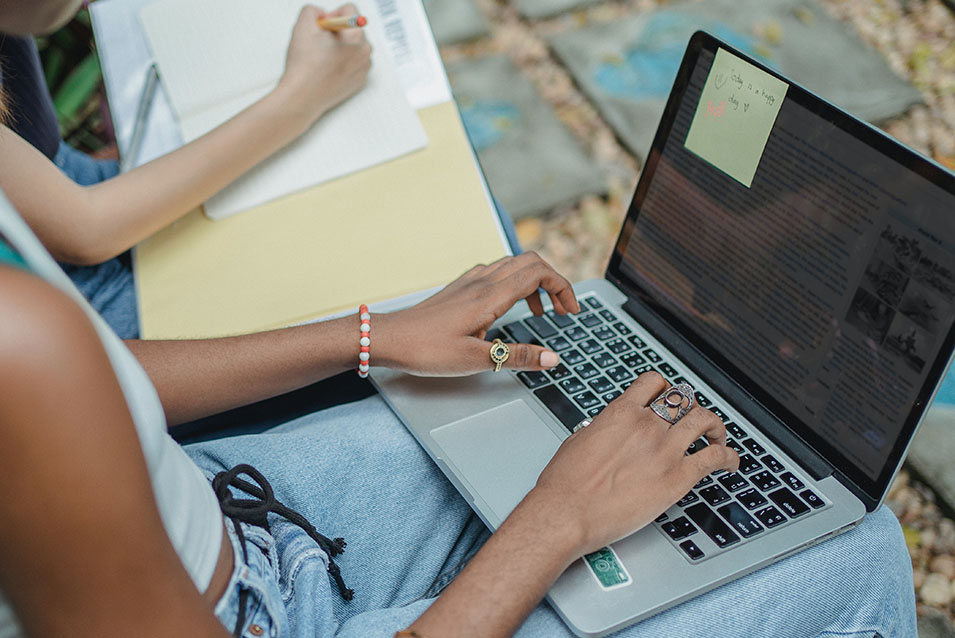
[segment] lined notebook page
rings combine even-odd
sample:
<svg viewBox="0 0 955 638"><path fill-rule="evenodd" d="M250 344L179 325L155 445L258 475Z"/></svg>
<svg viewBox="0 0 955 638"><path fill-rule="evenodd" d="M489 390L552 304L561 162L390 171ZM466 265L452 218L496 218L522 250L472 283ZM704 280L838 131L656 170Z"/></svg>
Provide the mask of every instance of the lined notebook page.
<svg viewBox="0 0 955 638"><path fill-rule="evenodd" d="M272 90L284 71L286 50L296 18L305 1L297 0L161 0L142 9L140 17L164 86L177 117L184 140L189 142L218 126ZM410 106L389 54L382 23L373 0L356 3L370 21L364 32L373 46L372 67L364 88L320 119L308 132L206 202L205 214L212 219L220 219L304 189L390 160L425 147L428 140L415 111Z"/></svg>

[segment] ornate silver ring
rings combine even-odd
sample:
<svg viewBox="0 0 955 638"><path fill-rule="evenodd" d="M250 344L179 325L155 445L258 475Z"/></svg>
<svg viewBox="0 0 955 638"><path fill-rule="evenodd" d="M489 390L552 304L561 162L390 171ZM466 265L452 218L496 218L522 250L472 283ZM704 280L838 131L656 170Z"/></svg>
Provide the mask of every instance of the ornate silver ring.
<svg viewBox="0 0 955 638"><path fill-rule="evenodd" d="M649 406L657 415L673 425L689 412L693 405L694 399L694 389L689 383L680 383L667 389L652 401Z"/></svg>

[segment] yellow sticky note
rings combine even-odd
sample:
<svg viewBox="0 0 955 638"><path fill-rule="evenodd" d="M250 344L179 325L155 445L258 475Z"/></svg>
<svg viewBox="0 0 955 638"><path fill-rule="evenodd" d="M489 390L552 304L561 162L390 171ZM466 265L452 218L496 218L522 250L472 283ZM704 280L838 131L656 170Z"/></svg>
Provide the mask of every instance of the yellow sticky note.
<svg viewBox="0 0 955 638"><path fill-rule="evenodd" d="M787 84L723 49L718 49L710 70L685 142L686 148L748 187L751 185L769 136L788 88Z"/></svg>

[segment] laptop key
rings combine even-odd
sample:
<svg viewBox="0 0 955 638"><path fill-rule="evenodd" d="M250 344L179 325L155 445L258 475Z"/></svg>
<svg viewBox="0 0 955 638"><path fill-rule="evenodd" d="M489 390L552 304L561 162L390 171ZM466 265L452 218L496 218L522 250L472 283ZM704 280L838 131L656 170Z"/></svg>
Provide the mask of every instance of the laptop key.
<svg viewBox="0 0 955 638"><path fill-rule="evenodd" d="M573 432L573 429L584 417L583 413L554 385L549 385L537 389L533 391L535 395L557 418L565 427L569 432Z"/></svg>
<svg viewBox="0 0 955 638"><path fill-rule="evenodd" d="M749 486L748 481L741 475L737 472L733 472L719 477L718 482L731 493L742 489Z"/></svg>
<svg viewBox="0 0 955 638"><path fill-rule="evenodd" d="M557 335L558 333L556 329L545 319L542 317L532 316L524 320L524 321L534 332L542 338L547 339Z"/></svg>
<svg viewBox="0 0 955 638"><path fill-rule="evenodd" d="M766 450L757 442L753 439L743 439L743 445L752 452L755 456L761 456L765 454Z"/></svg>
<svg viewBox="0 0 955 638"><path fill-rule="evenodd" d="M571 347L571 343L566 339L562 336L557 336L546 341L547 346L553 351L558 352L565 350Z"/></svg>
<svg viewBox="0 0 955 638"><path fill-rule="evenodd" d="M809 507L786 487L781 488L768 494L769 499L773 501L779 508L789 516L794 518L803 515L809 511Z"/></svg>
<svg viewBox="0 0 955 638"><path fill-rule="evenodd" d="M604 326L602 326L593 330L593 335L597 338L602 341L606 341L612 339L616 336L614 332L609 328Z"/></svg>
<svg viewBox="0 0 955 638"><path fill-rule="evenodd" d="M686 518L682 516L672 521L664 523L660 526L663 531L674 540L679 540L697 532L697 529Z"/></svg>
<svg viewBox="0 0 955 638"><path fill-rule="evenodd" d="M780 477L784 484L788 485L792 490L797 491L801 490L806 487L799 479L790 472L785 472Z"/></svg>
<svg viewBox="0 0 955 638"><path fill-rule="evenodd" d="M785 522L786 518L773 506L768 507L755 512L754 516L768 528L774 527Z"/></svg>
<svg viewBox="0 0 955 638"><path fill-rule="evenodd" d="M762 464L749 454L742 454L740 457L740 463L738 472L742 474L747 475L763 468Z"/></svg>
<svg viewBox="0 0 955 638"><path fill-rule="evenodd" d="M642 349L646 347L646 343L636 335L631 335L633 336L628 336L628 340L638 349Z"/></svg>
<svg viewBox="0 0 955 638"><path fill-rule="evenodd" d="M566 331L565 331L564 335L573 341L578 341L588 338L589 334L585 329L576 326Z"/></svg>
<svg viewBox="0 0 955 638"><path fill-rule="evenodd" d="M653 365L646 364L635 369L634 371L638 376L646 372L654 371Z"/></svg>
<svg viewBox="0 0 955 638"><path fill-rule="evenodd" d="M593 362L602 368L606 368L617 364L617 360L612 356L608 353L602 352L592 357Z"/></svg>
<svg viewBox="0 0 955 638"><path fill-rule="evenodd" d="M527 372L521 372L517 374L517 376L525 386L531 389L550 383L550 379L540 371L529 371Z"/></svg>
<svg viewBox="0 0 955 638"><path fill-rule="evenodd" d="M603 304L595 297L587 297L584 301L590 308L595 309L603 308Z"/></svg>
<svg viewBox="0 0 955 638"><path fill-rule="evenodd" d="M607 342L605 345L609 350L615 354L619 355L632 349L632 348L624 339L616 338Z"/></svg>
<svg viewBox="0 0 955 638"><path fill-rule="evenodd" d="M622 395L622 392L618 390L613 390L602 395L601 398L604 402L608 404L617 398Z"/></svg>
<svg viewBox="0 0 955 638"><path fill-rule="evenodd" d="M509 336L504 333L501 329L497 328L493 328L488 330L485 336L485 341L492 342L497 339L501 339L503 341L509 340Z"/></svg>
<svg viewBox="0 0 955 638"><path fill-rule="evenodd" d="M708 444L705 439L699 438L690 445L687 450L687 455L693 454L700 451L705 448Z"/></svg>
<svg viewBox="0 0 955 638"><path fill-rule="evenodd" d="M682 376L677 376L676 378L672 380L672 385L678 385L684 383L689 383L687 379L686 379Z"/></svg>
<svg viewBox="0 0 955 638"><path fill-rule="evenodd" d="M653 363L657 363L662 361L662 357L653 350L651 349L647 349L643 351L643 352L647 359Z"/></svg>
<svg viewBox="0 0 955 638"><path fill-rule="evenodd" d="M700 490L699 494L711 505L716 505L724 502L730 499L730 497L719 485L714 485Z"/></svg>
<svg viewBox="0 0 955 638"><path fill-rule="evenodd" d="M736 497L747 509L752 510L764 505L768 502L756 489L751 488L736 494Z"/></svg>
<svg viewBox="0 0 955 638"><path fill-rule="evenodd" d="M727 439L726 445L731 448L735 450L739 455L746 453L744 449L739 443L732 439Z"/></svg>
<svg viewBox="0 0 955 638"><path fill-rule="evenodd" d="M550 310L545 313L549 320L560 329L564 329L575 324L573 317L569 314L563 315L558 315L554 310Z"/></svg>
<svg viewBox="0 0 955 638"><path fill-rule="evenodd" d="M598 314L607 322L612 324L617 321L617 317L611 312L608 310L604 309L600 310Z"/></svg>
<svg viewBox="0 0 955 638"><path fill-rule="evenodd" d="M631 335L632 331L625 323L621 322L613 323L613 326L617 331L620 334L624 336Z"/></svg>
<svg viewBox="0 0 955 638"><path fill-rule="evenodd" d="M589 328L593 328L602 324L601 318L594 314L586 314L578 319L579 322Z"/></svg>
<svg viewBox="0 0 955 638"><path fill-rule="evenodd" d="M578 344L578 346L584 353L589 355L602 350L602 347L600 343L593 339L589 339Z"/></svg>
<svg viewBox="0 0 955 638"><path fill-rule="evenodd" d="M740 426L738 424L730 422L725 425L728 432L734 437L741 440L747 437L747 436Z"/></svg>
<svg viewBox="0 0 955 638"><path fill-rule="evenodd" d="M634 368L641 365L646 364L646 360L639 353L631 352L620 357L621 361L629 367Z"/></svg>
<svg viewBox="0 0 955 638"><path fill-rule="evenodd" d="M570 371L564 364L559 364L555 367L547 370L547 374L554 380L560 380L572 375Z"/></svg>
<svg viewBox="0 0 955 638"><path fill-rule="evenodd" d="M567 394L571 395L576 394L586 389L585 385L580 381L573 377L560 381L559 385Z"/></svg>
<svg viewBox="0 0 955 638"><path fill-rule="evenodd" d="M574 367L574 372L583 379L586 380L600 374L598 369L592 364L588 362L578 365Z"/></svg>
<svg viewBox="0 0 955 638"><path fill-rule="evenodd" d="M728 415L719 408L715 406L711 406L709 409L725 424L729 419Z"/></svg>
<svg viewBox="0 0 955 638"><path fill-rule="evenodd" d="M585 361L586 359L577 349L571 349L561 353L560 357L562 361L569 365L577 365Z"/></svg>
<svg viewBox="0 0 955 638"><path fill-rule="evenodd" d="M762 457L762 461L768 468L774 472L779 473L784 471L785 467L780 463L771 455L767 455Z"/></svg>
<svg viewBox="0 0 955 638"><path fill-rule="evenodd" d="M588 409L594 407L600 403L600 400L592 393L587 391L573 397L575 402L583 408Z"/></svg>
<svg viewBox="0 0 955 638"><path fill-rule="evenodd" d="M808 489L807 489L800 493L800 495L809 505L815 509L823 507L824 503L815 493Z"/></svg>
<svg viewBox="0 0 955 638"><path fill-rule="evenodd" d="M694 489L699 489L713 482L713 478L707 475L705 476L699 481L694 485Z"/></svg>
<svg viewBox="0 0 955 638"><path fill-rule="evenodd" d="M699 500L699 497L693 491L689 492L675 504L680 507L684 507L695 502Z"/></svg>
<svg viewBox="0 0 955 638"><path fill-rule="evenodd" d="M591 408L587 411L587 416L591 418L595 417L601 413L605 406L599 406Z"/></svg>
<svg viewBox="0 0 955 638"><path fill-rule="evenodd" d="M596 393L601 394L607 393L615 389L615 384L605 377L601 375L590 380L588 384Z"/></svg>
<svg viewBox="0 0 955 638"><path fill-rule="evenodd" d="M529 329L521 322L517 321L503 326L503 331L510 335L513 341L517 343L526 343L534 345L541 345L541 343Z"/></svg>
<svg viewBox="0 0 955 638"><path fill-rule="evenodd" d="M704 552L691 540L687 540L678 545L691 560L699 560L705 556Z"/></svg>
<svg viewBox="0 0 955 638"><path fill-rule="evenodd" d="M747 538L763 531L765 529L755 520L737 503L732 502L717 509L717 511L742 537Z"/></svg>
<svg viewBox="0 0 955 638"><path fill-rule="evenodd" d="M734 544L740 540L739 536L731 529L708 507L701 503L687 507L684 511L715 544L721 548Z"/></svg>
<svg viewBox="0 0 955 638"><path fill-rule="evenodd" d="M620 390L625 392L632 384L633 380L628 380L621 384L620 385Z"/></svg>
<svg viewBox="0 0 955 638"><path fill-rule="evenodd" d="M619 366L607 369L606 374L611 378L618 383L634 378L633 376L626 368Z"/></svg>
<svg viewBox="0 0 955 638"><path fill-rule="evenodd" d="M764 492L776 487L781 483L768 471L764 470L750 476L750 481L757 487Z"/></svg>
<svg viewBox="0 0 955 638"><path fill-rule="evenodd" d="M698 405L705 408L709 407L712 403L706 396L699 392L696 392L694 396Z"/></svg>
<svg viewBox="0 0 955 638"><path fill-rule="evenodd" d="M669 364L665 362L658 363L659 370L667 377L673 377L677 375L677 371Z"/></svg>
<svg viewBox="0 0 955 638"><path fill-rule="evenodd" d="M659 523L661 523L667 520L668 520L668 513L664 512L654 520L654 522Z"/></svg>

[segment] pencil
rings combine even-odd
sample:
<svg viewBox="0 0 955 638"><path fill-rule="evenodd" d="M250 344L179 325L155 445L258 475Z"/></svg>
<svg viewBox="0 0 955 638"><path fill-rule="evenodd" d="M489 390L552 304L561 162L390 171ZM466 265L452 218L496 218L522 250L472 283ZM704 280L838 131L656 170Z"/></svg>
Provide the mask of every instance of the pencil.
<svg viewBox="0 0 955 638"><path fill-rule="evenodd" d="M367 20L364 16L358 15L346 16L319 19L318 23L321 28L332 31L337 31L349 28L354 28L363 27L367 24Z"/></svg>

